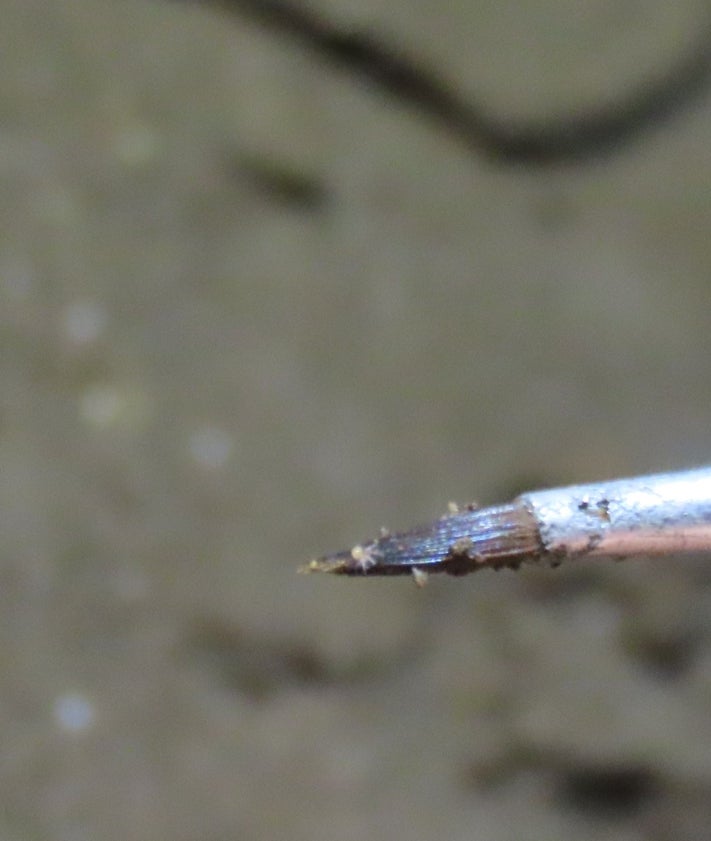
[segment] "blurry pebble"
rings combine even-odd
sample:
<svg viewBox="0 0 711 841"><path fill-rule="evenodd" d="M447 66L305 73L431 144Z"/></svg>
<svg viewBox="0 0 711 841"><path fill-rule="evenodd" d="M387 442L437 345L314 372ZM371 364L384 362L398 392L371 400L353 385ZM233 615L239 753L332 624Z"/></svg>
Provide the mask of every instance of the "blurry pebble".
<svg viewBox="0 0 711 841"><path fill-rule="evenodd" d="M74 302L66 306L62 314L62 330L67 340L76 345L87 344L96 341L105 329L107 322L107 316L105 308L101 305L94 302L84 300Z"/></svg>
<svg viewBox="0 0 711 841"><path fill-rule="evenodd" d="M193 459L203 467L214 469L221 467L226 463L232 454L234 446L232 437L225 430L211 425L204 425L193 432L189 440L188 448Z"/></svg>
<svg viewBox="0 0 711 841"><path fill-rule="evenodd" d="M124 429L136 432L143 428L152 415L154 404L149 394L132 383L124 383L120 385L105 383L94 383L84 388L79 397L79 414L85 422L94 426L104 428L119 425Z"/></svg>
<svg viewBox="0 0 711 841"><path fill-rule="evenodd" d="M72 733L80 733L86 731L95 721L95 709L91 702L81 694L75 693L68 693L58 697L55 702L53 710L54 717L60 728L64 731Z"/></svg>
<svg viewBox="0 0 711 841"><path fill-rule="evenodd" d="M84 390L80 400L80 408L82 416L87 422L97 426L105 426L114 422L125 407L125 397L112 385L93 385Z"/></svg>

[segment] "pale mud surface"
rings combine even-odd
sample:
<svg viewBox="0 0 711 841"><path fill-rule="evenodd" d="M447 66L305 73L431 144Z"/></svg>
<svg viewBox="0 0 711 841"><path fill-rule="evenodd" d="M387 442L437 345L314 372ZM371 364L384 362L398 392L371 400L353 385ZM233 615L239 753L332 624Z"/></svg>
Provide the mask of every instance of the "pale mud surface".
<svg viewBox="0 0 711 841"><path fill-rule="evenodd" d="M606 160L536 172L487 164L420 115L256 26L183 3L2 0L0 4L0 493L0 735L0 840L223 841L227 839L561 841L706 839L711 818L711 570L705 560L436 579L421 591L406 580L354 581L294 575L308 557L443 514L449 499L495 501L530 486L707 463L711 423L711 98L707 96ZM555 113L612 96L691 44L704 11L700 3L358 3L312 3L343 24L367 25L438 67L441 75L507 114Z"/></svg>

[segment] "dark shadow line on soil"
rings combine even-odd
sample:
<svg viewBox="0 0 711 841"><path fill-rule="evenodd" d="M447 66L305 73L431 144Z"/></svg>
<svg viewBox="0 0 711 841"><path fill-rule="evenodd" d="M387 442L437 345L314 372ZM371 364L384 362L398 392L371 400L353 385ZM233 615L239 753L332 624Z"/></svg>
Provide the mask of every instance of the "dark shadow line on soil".
<svg viewBox="0 0 711 841"><path fill-rule="evenodd" d="M711 76L711 26L701 27L696 47L686 53L665 72L649 78L613 102L570 116L514 122L493 115L480 104L465 101L433 70L387 45L369 32L342 29L315 12L281 0L188 0L194 3L217 6L252 19L272 31L283 34L315 52L324 59L342 68L434 120L474 151L503 164L537 166L590 159L614 152L645 132L669 120L707 89Z"/></svg>

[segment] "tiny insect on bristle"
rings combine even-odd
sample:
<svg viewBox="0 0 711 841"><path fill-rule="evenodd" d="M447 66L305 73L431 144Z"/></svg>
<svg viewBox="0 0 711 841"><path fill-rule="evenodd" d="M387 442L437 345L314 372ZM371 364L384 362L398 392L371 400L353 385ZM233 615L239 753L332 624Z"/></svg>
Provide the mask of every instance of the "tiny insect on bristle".
<svg viewBox="0 0 711 841"><path fill-rule="evenodd" d="M423 588L428 583L429 577L427 572L417 567L411 567L412 576L415 584L418 588Z"/></svg>

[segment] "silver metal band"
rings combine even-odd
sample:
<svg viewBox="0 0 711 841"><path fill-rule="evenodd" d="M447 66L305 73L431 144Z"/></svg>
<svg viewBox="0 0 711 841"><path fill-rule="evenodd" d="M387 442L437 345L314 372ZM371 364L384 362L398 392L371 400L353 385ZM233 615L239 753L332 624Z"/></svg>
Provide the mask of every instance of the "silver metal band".
<svg viewBox="0 0 711 841"><path fill-rule="evenodd" d="M574 556L590 556L620 558L642 555L711 552L711 467L694 470L530 492L519 497L517 501L523 503L537 520L545 553L562 560Z"/></svg>

